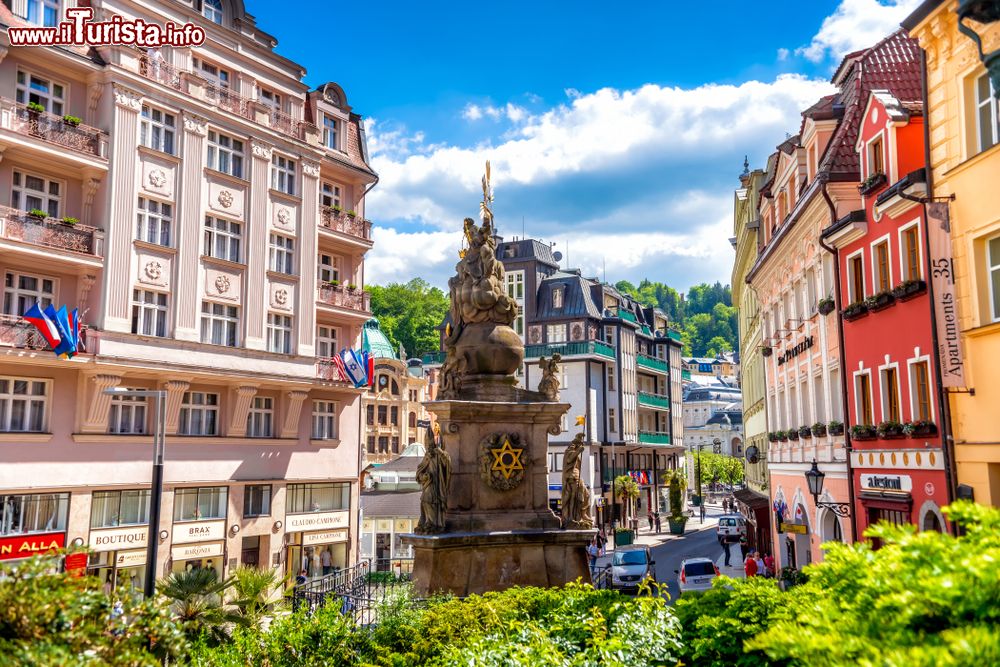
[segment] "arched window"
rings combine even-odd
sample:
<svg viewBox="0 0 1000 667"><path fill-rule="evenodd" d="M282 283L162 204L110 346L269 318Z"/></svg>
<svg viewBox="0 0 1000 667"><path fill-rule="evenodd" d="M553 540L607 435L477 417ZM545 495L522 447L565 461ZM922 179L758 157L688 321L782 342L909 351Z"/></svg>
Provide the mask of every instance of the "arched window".
<svg viewBox="0 0 1000 667"><path fill-rule="evenodd" d="M391 385L391 391L392 395L399 395L399 388L398 384L396 380L392 380Z"/></svg>
<svg viewBox="0 0 1000 667"><path fill-rule="evenodd" d="M925 514L921 523L921 529L924 531L928 531L943 532L943 528L940 520L937 514L933 511L928 510Z"/></svg>
<svg viewBox="0 0 1000 667"><path fill-rule="evenodd" d="M223 22L223 15L222 0L202 0L202 13L204 17L217 24L221 25Z"/></svg>

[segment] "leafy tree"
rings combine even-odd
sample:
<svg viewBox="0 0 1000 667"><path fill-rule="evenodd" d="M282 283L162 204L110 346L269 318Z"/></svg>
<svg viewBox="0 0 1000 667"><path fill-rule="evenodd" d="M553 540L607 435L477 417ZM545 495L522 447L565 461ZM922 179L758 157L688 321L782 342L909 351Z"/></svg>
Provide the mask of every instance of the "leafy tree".
<svg viewBox="0 0 1000 667"><path fill-rule="evenodd" d="M691 463L693 472L697 474L699 459L701 463L701 481L703 486L715 483L734 485L742 483L744 475L744 467L743 462L740 458L707 451L698 452L691 453L692 459Z"/></svg>
<svg viewBox="0 0 1000 667"><path fill-rule="evenodd" d="M640 490L636 481L628 474L617 476L614 481L615 494L623 500L623 519L627 526L634 517L634 501L640 496Z"/></svg>
<svg viewBox="0 0 1000 667"><path fill-rule="evenodd" d="M409 356L417 356L440 349L438 328L449 308L448 296L440 289L431 286L422 278L415 278L404 284L394 283L384 286L370 286L372 314L379 320L381 330L397 349L401 342Z"/></svg>
<svg viewBox="0 0 1000 667"><path fill-rule="evenodd" d="M224 627L228 624L240 621L240 616L226 609L223 604L224 593L232 584L232 579L220 580L215 571L207 568L198 568L173 573L163 578L157 584L157 590L167 603L167 608L173 617L178 620L187 635L191 638L204 634L210 636L213 640L220 641L225 638Z"/></svg>

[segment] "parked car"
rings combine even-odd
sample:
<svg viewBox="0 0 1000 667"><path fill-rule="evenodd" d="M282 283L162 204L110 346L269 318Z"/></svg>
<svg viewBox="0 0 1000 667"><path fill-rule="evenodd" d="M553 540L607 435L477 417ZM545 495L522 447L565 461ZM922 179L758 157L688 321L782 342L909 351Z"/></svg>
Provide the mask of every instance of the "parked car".
<svg viewBox="0 0 1000 667"><path fill-rule="evenodd" d="M717 528L717 537L721 540L727 536L736 536L737 540L739 536L746 535L747 530L746 521L742 514L726 514L719 517Z"/></svg>
<svg viewBox="0 0 1000 667"><path fill-rule="evenodd" d="M711 589L713 580L720 574L714 562L708 558L691 558L681 562L679 569L674 572L678 574L678 586L681 593L688 591L701 591Z"/></svg>
<svg viewBox="0 0 1000 667"><path fill-rule="evenodd" d="M611 587L619 590L636 591L641 583L648 578L655 580L653 567L656 563L652 559L649 548L641 545L631 545L617 548L613 556L611 566Z"/></svg>

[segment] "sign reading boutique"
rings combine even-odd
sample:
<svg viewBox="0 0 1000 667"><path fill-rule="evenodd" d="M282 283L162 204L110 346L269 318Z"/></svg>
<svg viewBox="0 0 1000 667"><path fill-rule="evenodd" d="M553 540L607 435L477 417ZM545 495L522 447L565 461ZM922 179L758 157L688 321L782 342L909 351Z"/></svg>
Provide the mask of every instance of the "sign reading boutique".
<svg viewBox="0 0 1000 667"><path fill-rule="evenodd" d="M90 531L89 547L96 552L115 551L125 549L139 549L148 546L148 533L149 529L147 525L138 525L129 527L106 529L96 529Z"/></svg>
<svg viewBox="0 0 1000 667"><path fill-rule="evenodd" d="M286 515L286 532L292 532L338 528L345 528L349 526L349 511L341 511Z"/></svg>

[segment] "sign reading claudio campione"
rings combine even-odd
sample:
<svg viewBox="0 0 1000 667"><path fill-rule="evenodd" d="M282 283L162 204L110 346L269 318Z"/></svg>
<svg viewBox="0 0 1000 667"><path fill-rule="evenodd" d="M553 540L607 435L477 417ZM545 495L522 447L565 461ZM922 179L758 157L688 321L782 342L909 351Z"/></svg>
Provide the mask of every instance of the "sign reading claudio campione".
<svg viewBox="0 0 1000 667"><path fill-rule="evenodd" d="M944 387L955 388L965 386L964 369L964 361L957 308L957 291L955 286L954 269L951 248L949 207L947 202L929 202L927 206L929 246L929 255L931 271L931 281L933 292L942 382Z"/></svg>

